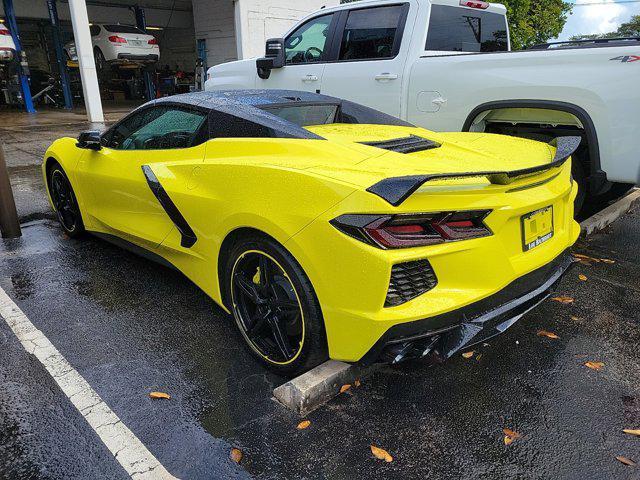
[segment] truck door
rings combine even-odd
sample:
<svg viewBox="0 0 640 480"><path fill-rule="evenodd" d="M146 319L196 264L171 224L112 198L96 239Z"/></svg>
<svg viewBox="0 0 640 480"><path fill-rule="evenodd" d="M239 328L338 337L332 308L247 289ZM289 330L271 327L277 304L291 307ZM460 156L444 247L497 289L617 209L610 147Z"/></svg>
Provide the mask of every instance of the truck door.
<svg viewBox="0 0 640 480"><path fill-rule="evenodd" d="M399 117L401 113L401 103L404 63L404 55L400 55L403 33L409 10L409 3L344 10L341 14L334 40L334 60L326 65L322 83L322 93L343 98L377 109L394 116Z"/></svg>
<svg viewBox="0 0 640 480"><path fill-rule="evenodd" d="M268 79L257 79L256 88L277 89L289 89L315 92L321 89L322 80L326 57L329 52L330 42L338 14L326 14L311 19L302 24L285 38L285 47L286 63L284 67L272 70Z"/></svg>

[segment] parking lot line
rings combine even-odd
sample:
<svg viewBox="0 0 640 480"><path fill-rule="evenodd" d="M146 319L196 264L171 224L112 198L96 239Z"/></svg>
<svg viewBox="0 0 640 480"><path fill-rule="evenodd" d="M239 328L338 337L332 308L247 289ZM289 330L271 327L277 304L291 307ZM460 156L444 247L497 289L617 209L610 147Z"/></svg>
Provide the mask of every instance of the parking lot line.
<svg viewBox="0 0 640 480"><path fill-rule="evenodd" d="M35 327L21 310L11 299L1 287L0 290L0 316L4 319L28 353L32 354L38 359L61 389L85 419L114 457L133 479L175 479L143 444L108 406L88 383L68 362L42 332Z"/></svg>

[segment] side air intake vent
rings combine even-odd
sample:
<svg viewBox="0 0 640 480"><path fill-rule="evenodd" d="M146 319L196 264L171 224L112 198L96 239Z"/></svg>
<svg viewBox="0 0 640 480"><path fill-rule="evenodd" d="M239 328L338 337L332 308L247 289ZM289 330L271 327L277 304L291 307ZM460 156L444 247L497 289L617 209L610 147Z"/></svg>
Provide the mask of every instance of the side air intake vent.
<svg viewBox="0 0 640 480"><path fill-rule="evenodd" d="M432 149L440 147L440 144L424 138L413 135L412 136L377 142L361 142L362 144L383 149L406 154Z"/></svg>
<svg viewBox="0 0 640 480"><path fill-rule="evenodd" d="M393 265L389 287L384 306L389 307L396 306L407 302L434 288L437 284L437 278L428 260L419 260Z"/></svg>

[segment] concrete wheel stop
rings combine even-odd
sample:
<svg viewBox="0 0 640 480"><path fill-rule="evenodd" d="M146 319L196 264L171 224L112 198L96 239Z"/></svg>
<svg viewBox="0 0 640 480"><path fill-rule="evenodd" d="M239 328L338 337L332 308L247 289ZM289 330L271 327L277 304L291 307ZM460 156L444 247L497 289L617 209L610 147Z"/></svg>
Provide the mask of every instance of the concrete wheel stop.
<svg viewBox="0 0 640 480"><path fill-rule="evenodd" d="M330 360L274 389L273 393L276 400L291 410L303 416L323 405L339 394L342 386L346 384L353 384L355 380L360 379L372 373L379 367L375 365L363 368L334 360Z"/></svg>

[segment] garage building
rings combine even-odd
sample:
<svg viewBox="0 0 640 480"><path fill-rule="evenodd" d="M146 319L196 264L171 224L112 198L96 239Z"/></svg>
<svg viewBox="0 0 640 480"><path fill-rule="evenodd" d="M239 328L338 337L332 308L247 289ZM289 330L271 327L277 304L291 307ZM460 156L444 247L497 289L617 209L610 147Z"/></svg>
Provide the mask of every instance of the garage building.
<svg viewBox="0 0 640 480"><path fill-rule="evenodd" d="M14 73L5 64L0 95L0 106L20 106L28 111L51 107L71 106L64 95L67 83L71 103L77 107L81 105L85 96L91 98L87 107L91 121L101 121L101 108L92 114L91 101L112 105L134 103L159 96L193 90L199 86L197 74L216 64L262 55L266 38L281 36L302 17L323 7L338 4L340 0L307 0L300 2L285 0L1 0L0 5L0 21L9 27L15 22L23 54L23 68L18 67L19 61L13 61ZM69 43L74 41L74 32L96 24L137 26L155 37L160 50L160 61L152 65L130 62L98 72L100 99L96 99L98 89L86 91L91 78L79 73L94 66L80 60L80 67L69 54ZM29 78L31 102L24 100L24 81L21 89L19 77ZM59 61L64 64L62 76ZM88 14L83 21L83 9ZM64 48L59 52L57 43ZM93 50L88 36L89 49Z"/></svg>

